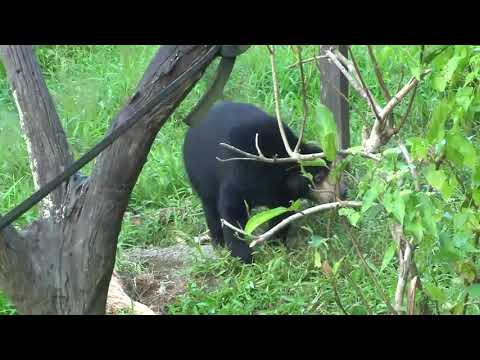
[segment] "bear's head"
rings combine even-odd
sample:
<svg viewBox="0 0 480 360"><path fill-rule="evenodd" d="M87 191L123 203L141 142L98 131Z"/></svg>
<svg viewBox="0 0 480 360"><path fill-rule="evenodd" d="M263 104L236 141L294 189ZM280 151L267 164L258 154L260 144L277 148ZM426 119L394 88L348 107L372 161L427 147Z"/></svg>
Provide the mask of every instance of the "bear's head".
<svg viewBox="0 0 480 360"><path fill-rule="evenodd" d="M303 198L311 200L318 204L321 204L335 201L338 198L345 201L347 194L347 189L342 176L337 188L337 184L329 179L330 170L332 163L326 160L326 166L310 166L304 167L304 170L312 176L307 176L300 171L300 166L296 165L289 168L289 174L287 180L287 185L292 194L297 198ZM301 148L301 153L306 154L319 153L323 151L316 145L309 144L304 144Z"/></svg>

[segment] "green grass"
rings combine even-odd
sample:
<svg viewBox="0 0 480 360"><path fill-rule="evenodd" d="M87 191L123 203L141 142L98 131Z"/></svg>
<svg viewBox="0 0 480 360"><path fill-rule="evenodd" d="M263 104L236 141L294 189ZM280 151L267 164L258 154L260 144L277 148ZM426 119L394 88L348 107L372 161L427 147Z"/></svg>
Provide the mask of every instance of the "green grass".
<svg viewBox="0 0 480 360"><path fill-rule="evenodd" d="M336 218L332 220L330 215L323 214L311 218L305 224L311 231L298 230L308 239L310 233L330 239L320 250L310 246L288 252L282 247L263 246L258 249L256 264L244 267L224 253L219 259L198 261L192 269L188 290L167 311L174 314L342 314L335 300L332 283L314 261L315 251L320 251L322 258L332 264L344 257L336 282L341 301L346 311L355 314L381 314L387 311L385 304L361 265L349 239ZM154 46L49 46L36 49L39 61L76 158L102 138L111 121L131 94L158 47ZM192 192L184 171L181 154L182 140L187 129L182 120L203 93L214 74L215 66L211 66L204 77L162 128L152 148L145 166L134 189L119 239L120 260L123 249L136 246L166 246L176 243L179 238L188 241L206 229L200 202ZM33 189L26 148L19 128L17 115L2 68L0 76L0 213L4 214L32 193ZM256 104L270 113L274 112L271 73L267 50L263 47L255 46L238 59L225 91L225 98ZM371 219L362 225L361 230L354 230L370 269L374 272L389 299L393 298L396 280L396 270L393 263L381 272L380 267L390 236L386 222L372 209ZM296 68L286 69L297 60L290 48L282 46L277 49L277 64L282 102L281 111L285 120L296 130L302 117L302 101L299 84L299 73ZM408 62L412 61L414 49L403 46L387 52L379 49L378 58L390 88L396 88L403 70L408 78ZM428 102L432 96L426 86L421 88L413 116L417 120L407 126L406 131L414 132L421 128L427 119L423 116L430 108ZM358 111L351 114L352 144L360 144L360 133L367 107L357 96L350 95L352 103ZM305 66L310 114L319 100L319 75L313 63ZM367 54L363 48L355 47L360 67L366 69ZM31 209L15 224L22 226L35 218L37 210ZM0 293L0 315L15 311ZM373 86L376 82L373 69L364 72L367 83ZM312 57L317 47L306 47L303 58ZM374 94L381 99L380 89L374 85ZM91 171L91 164L84 169L87 174ZM212 288L208 284L212 281L217 285ZM363 170L358 166L354 175ZM308 127L307 137L312 133Z"/></svg>

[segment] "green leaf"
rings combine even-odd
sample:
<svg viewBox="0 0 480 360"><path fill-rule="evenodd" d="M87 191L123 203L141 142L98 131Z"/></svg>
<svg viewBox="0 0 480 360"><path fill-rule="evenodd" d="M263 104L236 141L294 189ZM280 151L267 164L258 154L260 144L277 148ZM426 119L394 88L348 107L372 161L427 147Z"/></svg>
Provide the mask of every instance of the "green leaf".
<svg viewBox="0 0 480 360"><path fill-rule="evenodd" d="M322 263L321 258L319 251L315 251L314 258L314 264L316 268L320 268L322 267Z"/></svg>
<svg viewBox="0 0 480 360"><path fill-rule="evenodd" d="M430 148L430 144L426 139L419 137L415 137L407 140L407 141L410 146L411 150L411 154L414 160L422 160L426 158L427 157L429 146Z"/></svg>
<svg viewBox="0 0 480 360"><path fill-rule="evenodd" d="M257 214L250 218L245 226L244 230L247 234L251 235L255 229L259 226L272 219L289 211L287 207L276 207L278 208L269 209L261 212Z"/></svg>
<svg viewBox="0 0 480 360"><path fill-rule="evenodd" d="M301 204L301 202L299 198L298 200L297 200L291 204L289 208L287 209L290 211L299 211Z"/></svg>
<svg viewBox="0 0 480 360"><path fill-rule="evenodd" d="M382 154L384 157L388 157L397 158L397 157L401 152L401 151L399 147L393 147L391 148L385 149L382 153Z"/></svg>
<svg viewBox="0 0 480 360"><path fill-rule="evenodd" d="M321 158L317 158L319 159L309 160L301 160L300 163L302 166L307 167L327 167L327 165L326 161Z"/></svg>
<svg viewBox="0 0 480 360"><path fill-rule="evenodd" d="M389 192L384 194L383 204L388 213L392 213L397 220L403 225L406 204L405 203L405 197L401 195L397 189L394 193Z"/></svg>
<svg viewBox="0 0 480 360"><path fill-rule="evenodd" d="M425 176L429 184L442 194L443 198L447 200L452 196L454 189L452 185L453 178L452 180L451 178L449 183L447 176L444 170L435 170L433 166L429 166L431 167L427 168Z"/></svg>
<svg viewBox="0 0 480 360"><path fill-rule="evenodd" d="M420 218L425 229L425 235L429 236L434 239L436 238L438 234L437 223L435 219L435 206L430 198L426 194L422 193L418 193L417 196L419 200L420 205L419 209L421 214Z"/></svg>
<svg viewBox="0 0 480 360"><path fill-rule="evenodd" d="M472 298L480 298L480 284L476 283L478 284L473 284L468 287L467 290L469 294Z"/></svg>
<svg viewBox="0 0 480 360"><path fill-rule="evenodd" d="M335 167L330 171L328 178L331 183L336 183L343 172L350 162L351 158L352 157L348 157L346 158L341 160L340 162L336 163Z"/></svg>
<svg viewBox="0 0 480 360"><path fill-rule="evenodd" d="M318 104L316 111L316 116L318 127L320 143L326 156L327 160L332 161L336 158L337 145L337 130L335 121L332 112L326 106L322 104Z"/></svg>
<svg viewBox="0 0 480 360"><path fill-rule="evenodd" d="M418 66L415 66L411 68L412 76L416 78L418 80L420 80L421 72L422 72L422 68Z"/></svg>
<svg viewBox="0 0 480 360"><path fill-rule="evenodd" d="M289 206L288 208L284 207L279 207L271 209L266 210L259 213L250 218L245 226L244 230L247 234L251 235L256 228L261 225L270 220L287 212L292 211L298 211L301 205L301 201L298 199Z"/></svg>
<svg viewBox="0 0 480 360"><path fill-rule="evenodd" d="M451 58L441 72L436 74L433 78L433 88L441 92L443 92L448 84L451 80L460 62L466 55L458 55Z"/></svg>
<svg viewBox="0 0 480 360"><path fill-rule="evenodd" d="M450 309L450 313L453 315L462 315L464 310L464 305L462 301L458 303Z"/></svg>
<svg viewBox="0 0 480 360"><path fill-rule="evenodd" d="M335 263L332 270L334 276L335 275L336 275L339 270L342 263L345 257L342 257L340 260Z"/></svg>
<svg viewBox="0 0 480 360"><path fill-rule="evenodd" d="M474 169L473 173L473 177L472 180L474 185L477 186L479 186L480 184L480 166L478 166Z"/></svg>
<svg viewBox="0 0 480 360"><path fill-rule="evenodd" d="M361 217L361 214L353 209L351 208L341 208L338 213L341 216L346 216L351 224L352 226L356 226Z"/></svg>
<svg viewBox="0 0 480 360"><path fill-rule="evenodd" d="M433 300L438 302L441 304L445 303L447 300L447 296L444 290L431 284L426 284L425 288L427 293Z"/></svg>
<svg viewBox="0 0 480 360"><path fill-rule="evenodd" d="M463 208L461 211L456 213L453 217L453 222L456 232L467 230L472 230L476 229L479 225L476 215L473 209L469 208Z"/></svg>
<svg viewBox="0 0 480 360"><path fill-rule="evenodd" d="M472 190L472 197L476 206L480 207L480 188L479 188Z"/></svg>
<svg viewBox="0 0 480 360"><path fill-rule="evenodd" d="M372 185L363 196L362 201L362 205L361 212L364 213L372 206L375 200L376 200L383 190L383 184L378 181L374 180L372 184Z"/></svg>
<svg viewBox="0 0 480 360"><path fill-rule="evenodd" d="M455 132L447 134L446 139L447 140L446 147L446 158L451 161L455 163L458 167L466 166L475 171L477 162L478 162L476 149L472 143L462 134L458 132Z"/></svg>
<svg viewBox="0 0 480 360"><path fill-rule="evenodd" d="M303 169L302 168L301 175L303 176L309 180L311 184L312 183L313 184L314 179L312 174L308 172Z"/></svg>
<svg viewBox="0 0 480 360"><path fill-rule="evenodd" d="M423 240L425 229L422 224L420 219L415 218L412 222L409 222L405 224L405 229L407 233L410 233L419 241Z"/></svg>
<svg viewBox="0 0 480 360"><path fill-rule="evenodd" d="M396 248L397 250L397 245L396 243L392 241L386 251L383 258L380 270L382 272L389 264L393 258L395 254Z"/></svg>
<svg viewBox="0 0 480 360"><path fill-rule="evenodd" d="M425 64L429 64L431 62L439 55L450 46L439 46L430 51L431 52L426 53L423 59L423 63Z"/></svg>
<svg viewBox="0 0 480 360"><path fill-rule="evenodd" d="M317 235L312 235L310 239L309 245L313 247L317 248L325 244L328 239L326 238L321 237Z"/></svg>
<svg viewBox="0 0 480 360"><path fill-rule="evenodd" d="M476 276L476 270L475 265L468 261L461 261L457 263L456 270L460 277L469 284L470 284L475 280Z"/></svg>
<svg viewBox="0 0 480 360"><path fill-rule="evenodd" d="M427 134L427 138L430 143L434 143L443 139L445 135L445 128L444 130L445 123L449 115L450 110L450 106L447 101L448 100L444 100L438 104L433 111L432 118Z"/></svg>
<svg viewBox="0 0 480 360"><path fill-rule="evenodd" d="M457 91L455 99L456 103L462 107L467 112L474 98L473 93L473 88L468 86L467 86L463 88L461 88Z"/></svg>

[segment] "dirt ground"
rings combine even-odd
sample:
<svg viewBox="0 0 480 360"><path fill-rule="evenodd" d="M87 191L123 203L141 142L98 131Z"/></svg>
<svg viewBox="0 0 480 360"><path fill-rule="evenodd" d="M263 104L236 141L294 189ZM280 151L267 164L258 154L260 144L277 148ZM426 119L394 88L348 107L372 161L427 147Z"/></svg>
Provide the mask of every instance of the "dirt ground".
<svg viewBox="0 0 480 360"><path fill-rule="evenodd" d="M140 264L145 270L140 274L132 274L125 272L119 272L118 274L123 284L123 289L131 299L147 306L157 314L165 314L165 307L186 291L186 287L190 265L199 256L205 256L210 257L215 255L211 245L202 245L199 249L183 244L179 244L164 248L140 249L134 249L127 252L124 255L127 260L136 264Z"/></svg>

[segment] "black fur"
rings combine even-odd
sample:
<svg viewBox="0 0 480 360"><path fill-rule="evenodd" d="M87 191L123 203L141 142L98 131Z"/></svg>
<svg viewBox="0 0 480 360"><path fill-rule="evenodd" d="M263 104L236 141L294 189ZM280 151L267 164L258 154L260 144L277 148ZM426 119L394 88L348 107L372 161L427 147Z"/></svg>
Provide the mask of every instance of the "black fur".
<svg viewBox="0 0 480 360"><path fill-rule="evenodd" d="M287 157L276 120L253 105L238 103L224 102L214 106L203 121L198 126L190 128L186 136L183 148L185 167L193 188L198 194L202 202L207 223L214 245L226 245L233 255L248 263L252 261L251 250L245 242L237 238L233 232L226 226L222 229L220 219L222 218L243 229L247 220L246 202L250 209L260 206L272 207L289 206L291 200L309 197L310 187L309 179L301 175L299 166L294 163L273 164L244 160L221 162L215 158L225 159L243 156L219 145L219 143L226 143L253 154L257 154L254 135L259 134L259 147L266 157ZM318 183L324 181L328 175L328 169L324 167L306 167ZM307 144L301 144L301 154L321 152L320 148ZM288 140L293 150L298 139L285 124L285 129Z"/></svg>

